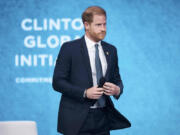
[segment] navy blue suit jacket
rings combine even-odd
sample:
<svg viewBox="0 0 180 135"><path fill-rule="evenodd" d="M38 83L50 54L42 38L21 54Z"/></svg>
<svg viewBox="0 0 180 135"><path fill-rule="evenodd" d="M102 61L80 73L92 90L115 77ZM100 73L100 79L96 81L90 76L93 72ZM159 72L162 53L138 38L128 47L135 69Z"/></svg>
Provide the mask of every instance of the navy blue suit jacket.
<svg viewBox="0 0 180 135"><path fill-rule="evenodd" d="M84 90L89 88L93 86L92 72L91 69L89 56L84 37L83 38L72 41L64 43L61 48L56 62L53 79L53 88L58 92L62 93L59 110L58 119L58 131L66 135L76 135L78 132L88 113L89 109L97 100L83 98ZM115 84L119 86L121 90L121 95L123 91L123 86L119 72L118 63L117 51L115 47L103 41L101 42L107 62L107 69L105 77L107 81ZM119 112L115 109L112 101L110 97L106 95L107 107L107 111L110 129L109 130L126 128L131 126L130 122ZM119 99L119 96L115 98Z"/></svg>

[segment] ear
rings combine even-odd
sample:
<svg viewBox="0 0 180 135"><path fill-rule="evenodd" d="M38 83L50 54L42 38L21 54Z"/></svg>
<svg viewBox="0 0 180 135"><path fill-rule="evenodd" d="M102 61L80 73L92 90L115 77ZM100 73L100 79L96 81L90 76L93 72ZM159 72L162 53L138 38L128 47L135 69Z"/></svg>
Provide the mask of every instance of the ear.
<svg viewBox="0 0 180 135"><path fill-rule="evenodd" d="M88 22L84 22L84 26L86 31L90 30L89 29L90 25Z"/></svg>

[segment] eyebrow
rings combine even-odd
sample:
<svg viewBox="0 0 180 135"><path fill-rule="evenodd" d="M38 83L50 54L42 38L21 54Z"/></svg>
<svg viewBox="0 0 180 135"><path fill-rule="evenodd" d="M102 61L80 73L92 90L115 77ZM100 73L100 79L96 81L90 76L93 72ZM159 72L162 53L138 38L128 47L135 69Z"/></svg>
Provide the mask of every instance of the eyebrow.
<svg viewBox="0 0 180 135"><path fill-rule="evenodd" d="M105 24L107 23L97 23L94 25L98 25Z"/></svg>

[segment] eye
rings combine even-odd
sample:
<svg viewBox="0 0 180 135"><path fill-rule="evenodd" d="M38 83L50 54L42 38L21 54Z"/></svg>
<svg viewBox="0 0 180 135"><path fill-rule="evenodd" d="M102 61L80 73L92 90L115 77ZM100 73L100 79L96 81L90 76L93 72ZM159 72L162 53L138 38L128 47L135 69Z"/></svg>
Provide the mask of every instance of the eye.
<svg viewBox="0 0 180 135"><path fill-rule="evenodd" d="M100 24L96 24L97 27L98 25L98 27L102 25Z"/></svg>

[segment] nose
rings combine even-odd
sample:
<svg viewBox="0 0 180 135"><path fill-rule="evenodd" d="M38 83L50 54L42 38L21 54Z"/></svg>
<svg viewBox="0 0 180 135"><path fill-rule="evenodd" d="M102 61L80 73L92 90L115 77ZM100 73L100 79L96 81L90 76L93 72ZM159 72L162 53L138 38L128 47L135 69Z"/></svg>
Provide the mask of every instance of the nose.
<svg viewBox="0 0 180 135"><path fill-rule="evenodd" d="M106 31L106 25L102 25L101 28L102 31Z"/></svg>

